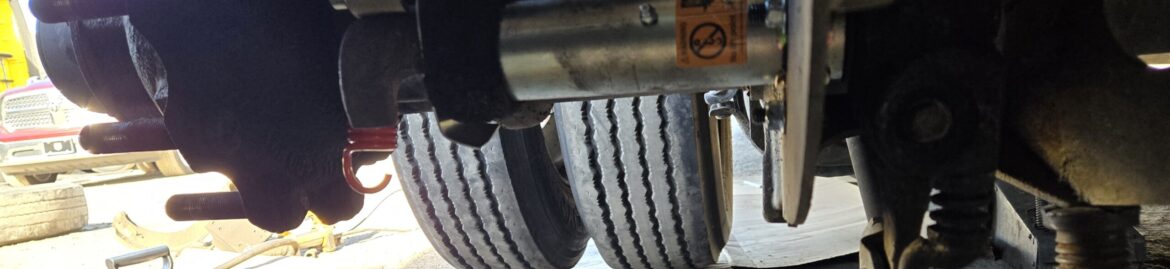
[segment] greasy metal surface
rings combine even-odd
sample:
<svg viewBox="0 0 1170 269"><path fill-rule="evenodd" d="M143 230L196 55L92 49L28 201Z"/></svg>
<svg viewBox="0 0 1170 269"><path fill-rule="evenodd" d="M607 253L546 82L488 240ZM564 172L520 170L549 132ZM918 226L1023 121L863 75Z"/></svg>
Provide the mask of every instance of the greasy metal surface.
<svg viewBox="0 0 1170 269"><path fill-rule="evenodd" d="M1016 75L1008 80L1010 109L1004 114L1014 116L1005 119L1028 147L1090 204L1103 205L1170 204L1170 182L1166 176L1170 172L1165 153L1170 151L1170 124L1166 124L1166 115L1170 115L1170 98L1165 94L1170 88L1170 72L1151 71L1142 63L1132 58L1113 39L1099 1L1021 1L1005 16L1004 53L1017 64L1010 73Z"/></svg>
<svg viewBox="0 0 1170 269"><path fill-rule="evenodd" d="M578 1L548 0L543 1L521 1L506 7L500 29L500 58L510 91L519 100L563 100L608 98L612 97L702 91L768 84L779 74L782 67L779 30L766 28L764 21L764 8L751 9L747 25L747 64L693 68L679 68L676 63L675 0L629 1L598 0ZM653 6L657 15L657 23L647 25L642 22L640 8L643 4Z"/></svg>
<svg viewBox="0 0 1170 269"><path fill-rule="evenodd" d="M365 128L396 127L398 116L398 93L404 80L421 72L421 53L418 43L417 25L414 16L407 14L387 14L367 17L357 20L349 26L342 41L339 62L342 99L351 128Z"/></svg>
<svg viewBox="0 0 1170 269"><path fill-rule="evenodd" d="M499 46L501 13L507 1L499 0L477 1L455 0L429 0L417 2L417 9L421 45L424 49L424 68L426 88L436 114L441 118L446 118L473 124L486 124L497 120L515 110L516 99L508 90L501 66Z"/></svg>
<svg viewBox="0 0 1170 269"><path fill-rule="evenodd" d="M810 207L813 183L821 143L824 96L824 82L827 78L826 65L827 35L830 25L831 4L827 1L792 1L788 7L788 36L787 50L788 54L786 86L784 96L785 112L783 133L780 139L783 143L780 159L782 166L779 188L779 194L773 197L773 207L782 207L784 218L789 225L794 226L803 223Z"/></svg>
<svg viewBox="0 0 1170 269"><path fill-rule="evenodd" d="M362 208L362 197L350 189L341 173L340 153L346 142L347 125L339 88L338 61L341 33L352 17L332 10L327 1L243 1L129 0L130 20L145 39L149 40L165 67L165 76L169 89L165 122L172 139L195 171L218 171L232 179L242 196L245 211L251 222L267 230L282 231L298 226L308 210L313 210L326 222L331 223L350 218Z"/></svg>
<svg viewBox="0 0 1170 269"><path fill-rule="evenodd" d="M986 173L994 170L994 163L982 158L979 164L960 171L961 165L943 169L939 163L973 165L957 156L963 150L940 155L923 154L940 148L927 145L906 147L895 144L902 128L887 128L886 123L894 123L878 118L883 110L889 111L889 101L910 101L891 93L900 89L923 93L932 93L937 90L962 94L994 92L994 88L984 88L976 85L1000 85L984 70L994 58L996 32L999 28L997 14L1002 7L999 2L982 0L956 1L902 0L883 8L846 14L849 25L844 74L855 115L861 127L861 132L856 141L850 141L850 145L862 146L858 176L865 175L863 191L867 202L876 201L874 206L867 205L872 223L863 242L866 250L862 254L863 261L877 268L897 268L899 259L910 244L920 237L923 215L928 208L930 190L929 175ZM969 53L964 57L946 59L939 52L955 49ZM992 137L999 137L994 129L977 128L972 131L954 131L964 136L975 136L977 132L991 131ZM997 148L996 143L974 148L970 143L948 143L983 150L987 147ZM890 158L901 152L891 151L891 147L919 157ZM964 98L958 97L951 100L970 102L978 100L978 96ZM953 85L975 88L964 92ZM923 60L928 56L934 56L934 60ZM892 119L906 120L900 115ZM932 159L924 156L943 156Z"/></svg>

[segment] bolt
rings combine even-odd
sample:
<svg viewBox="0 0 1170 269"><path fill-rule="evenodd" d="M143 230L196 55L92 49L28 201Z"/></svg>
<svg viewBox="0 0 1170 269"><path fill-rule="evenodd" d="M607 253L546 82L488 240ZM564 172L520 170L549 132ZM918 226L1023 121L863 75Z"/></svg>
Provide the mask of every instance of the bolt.
<svg viewBox="0 0 1170 269"><path fill-rule="evenodd" d="M658 16L656 10L652 5L644 3L639 6L641 23L645 26L651 26L657 24L658 20Z"/></svg>
<svg viewBox="0 0 1170 269"><path fill-rule="evenodd" d="M709 106L709 115L721 119L733 115L736 110L734 98L738 91L734 90L716 90L714 91L710 91L704 94L704 100Z"/></svg>
<svg viewBox="0 0 1170 269"><path fill-rule="evenodd" d="M925 104L918 106L911 115L908 133L911 139L916 142L923 143L927 143L939 141L947 136L950 130L952 123L952 116L948 107L935 99Z"/></svg>

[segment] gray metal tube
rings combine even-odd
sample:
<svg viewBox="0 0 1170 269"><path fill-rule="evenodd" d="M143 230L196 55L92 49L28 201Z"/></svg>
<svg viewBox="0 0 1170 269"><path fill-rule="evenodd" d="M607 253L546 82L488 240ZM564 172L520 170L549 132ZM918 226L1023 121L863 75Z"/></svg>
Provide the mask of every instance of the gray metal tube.
<svg viewBox="0 0 1170 269"><path fill-rule="evenodd" d="M676 0L590 0L578 1L556 0L519 1L506 8L501 28L501 62L511 91L518 100L569 100L701 91L769 84L780 74L783 64L780 47L782 36L779 29L766 28L763 13L746 17L746 62L741 64L684 68L677 65L676 35L687 35L688 31L676 30ZM748 0L748 4L763 2L759 0Z"/></svg>

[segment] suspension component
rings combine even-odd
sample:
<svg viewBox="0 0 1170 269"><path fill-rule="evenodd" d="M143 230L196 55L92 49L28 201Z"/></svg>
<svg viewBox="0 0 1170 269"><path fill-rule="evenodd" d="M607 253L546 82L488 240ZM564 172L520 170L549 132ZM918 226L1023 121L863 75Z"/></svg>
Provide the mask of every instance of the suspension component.
<svg viewBox="0 0 1170 269"><path fill-rule="evenodd" d="M1138 223L1137 207L1125 207L1117 209L1098 207L1081 206L1082 207L1056 208L1049 209L1045 214L1045 224L1050 228L1056 231L1056 261L1061 269L1134 268L1130 263L1131 252L1127 233L1129 229Z"/></svg>
<svg viewBox="0 0 1170 269"><path fill-rule="evenodd" d="M900 259L899 268L961 268L987 252L992 238L991 220L992 216L991 206L994 198L994 176L988 174L954 178L937 178L932 182L937 193L931 196L931 202L939 207L928 215L937 223L928 227L928 238L919 238L907 248Z"/></svg>

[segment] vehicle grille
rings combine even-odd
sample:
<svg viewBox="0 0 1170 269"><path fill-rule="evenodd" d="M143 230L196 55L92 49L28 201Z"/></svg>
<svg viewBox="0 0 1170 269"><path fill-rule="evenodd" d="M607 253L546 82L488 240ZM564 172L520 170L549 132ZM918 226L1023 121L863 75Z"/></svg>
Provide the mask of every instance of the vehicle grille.
<svg viewBox="0 0 1170 269"><path fill-rule="evenodd" d="M6 98L3 103L3 127L10 131L39 128L58 128L67 123L70 115L81 110L60 95L49 92L42 92Z"/></svg>

